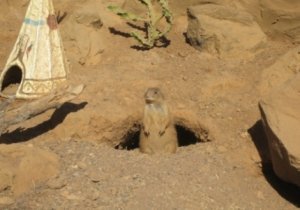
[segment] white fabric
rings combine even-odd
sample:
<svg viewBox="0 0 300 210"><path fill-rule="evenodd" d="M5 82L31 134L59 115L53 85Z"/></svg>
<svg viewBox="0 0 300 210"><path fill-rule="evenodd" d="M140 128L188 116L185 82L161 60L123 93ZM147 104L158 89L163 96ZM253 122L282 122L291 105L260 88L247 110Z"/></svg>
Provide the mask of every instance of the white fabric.
<svg viewBox="0 0 300 210"><path fill-rule="evenodd" d="M19 35L15 45L9 57L6 65L0 77L0 85L2 85L4 77L8 70L13 66L17 66L22 70L23 76L21 83L16 93L16 98L34 98L49 92L54 89L57 85L59 83L66 80L68 70L68 66L65 60L64 51L59 32L57 27L57 23L52 1L53 0L31 0Z"/></svg>

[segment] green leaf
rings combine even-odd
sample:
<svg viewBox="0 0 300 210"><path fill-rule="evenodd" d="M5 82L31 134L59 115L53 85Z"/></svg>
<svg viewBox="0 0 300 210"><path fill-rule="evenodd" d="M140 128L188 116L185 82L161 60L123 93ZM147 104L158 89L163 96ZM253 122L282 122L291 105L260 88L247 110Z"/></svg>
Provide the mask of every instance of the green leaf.
<svg viewBox="0 0 300 210"><path fill-rule="evenodd" d="M172 29L173 23L173 17L172 13L169 8L168 0L138 0L139 2L147 7L147 11L145 11L146 18L143 18L132 13L125 11L117 6L108 6L108 9L122 18L131 21L142 21L145 23L147 31L145 35L143 35L137 31L130 33L131 37L137 40L141 45L150 49L153 48L157 40L164 36ZM164 30L160 31L157 27L158 23L164 19L167 23ZM157 1L162 9L159 15L153 6L153 1Z"/></svg>

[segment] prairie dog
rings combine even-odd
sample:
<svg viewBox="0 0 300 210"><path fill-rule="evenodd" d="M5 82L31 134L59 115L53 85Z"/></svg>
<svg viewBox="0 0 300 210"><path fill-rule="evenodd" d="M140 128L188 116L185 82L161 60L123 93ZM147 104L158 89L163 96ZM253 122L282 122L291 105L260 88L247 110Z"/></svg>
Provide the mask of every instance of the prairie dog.
<svg viewBox="0 0 300 210"><path fill-rule="evenodd" d="M159 88L148 88L144 96L145 100L144 114L143 119L143 123L140 135L140 139L139 146L141 152L150 154L159 153L175 153L177 149L178 145L176 130L174 125L163 95Z"/></svg>

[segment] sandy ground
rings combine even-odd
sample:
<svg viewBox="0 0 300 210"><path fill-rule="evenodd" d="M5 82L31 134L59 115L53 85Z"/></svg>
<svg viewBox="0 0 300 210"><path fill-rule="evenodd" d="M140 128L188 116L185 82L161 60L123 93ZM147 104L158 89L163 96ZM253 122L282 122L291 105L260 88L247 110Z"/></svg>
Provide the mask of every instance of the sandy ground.
<svg viewBox="0 0 300 210"><path fill-rule="evenodd" d="M31 189L18 197L9 189L0 192L0 201L10 198L9 202L4 202L3 209L297 209L300 204L300 192L298 188L282 182L276 178L268 163L265 147L265 142L257 104L260 99L258 86L262 70L274 63L279 57L292 48L293 44L286 40L269 38L268 45L252 59L248 60L239 59L221 60L211 55L199 52L186 43L185 36L187 21L186 16L177 16L173 30L168 37L171 42L167 48L158 48L148 51L141 51L131 48L135 41L112 32L111 28L121 32L129 29L117 18L110 18L110 14L103 12L104 25L100 30L105 49L101 54L101 61L95 65L81 65L73 55L72 49L65 48L71 63L71 72L69 80L72 84L86 84L86 89L79 98L55 111L49 111L21 125L16 125L1 137L1 143L31 146L56 154L60 163L59 174L45 182L33 184ZM141 115L143 108L143 93L150 86L160 86L167 97L167 101L175 116L184 114L194 122L201 122L208 130L214 141L180 147L175 155L152 156L141 154L137 148L131 151L114 149L115 143L121 141L121 137ZM0 62L3 67L18 32L19 20L2 21L0 45ZM18 14L21 19L26 7L21 7ZM65 37L63 26L67 23L61 22L62 36Z"/></svg>

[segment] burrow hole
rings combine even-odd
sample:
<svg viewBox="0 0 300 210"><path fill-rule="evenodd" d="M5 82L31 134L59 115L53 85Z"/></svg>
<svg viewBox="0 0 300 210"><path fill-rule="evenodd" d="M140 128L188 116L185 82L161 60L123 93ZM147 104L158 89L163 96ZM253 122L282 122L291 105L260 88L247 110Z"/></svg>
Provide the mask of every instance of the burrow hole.
<svg viewBox="0 0 300 210"><path fill-rule="evenodd" d="M200 133L196 133L191 129L179 124L176 124L175 126L177 134L178 143L179 147L183 147L195 144L201 142L205 142L210 141L209 137L208 136L208 132L202 128ZM139 146L139 138L141 130L141 128L140 124L134 124L127 132L122 138L120 143L115 146L115 149L124 150L133 150L138 148Z"/></svg>
<svg viewBox="0 0 300 210"><path fill-rule="evenodd" d="M3 81L1 87L1 92L5 95L11 96L16 94L17 91L22 80L22 71L19 66L15 65L10 68L9 68L4 76Z"/></svg>

